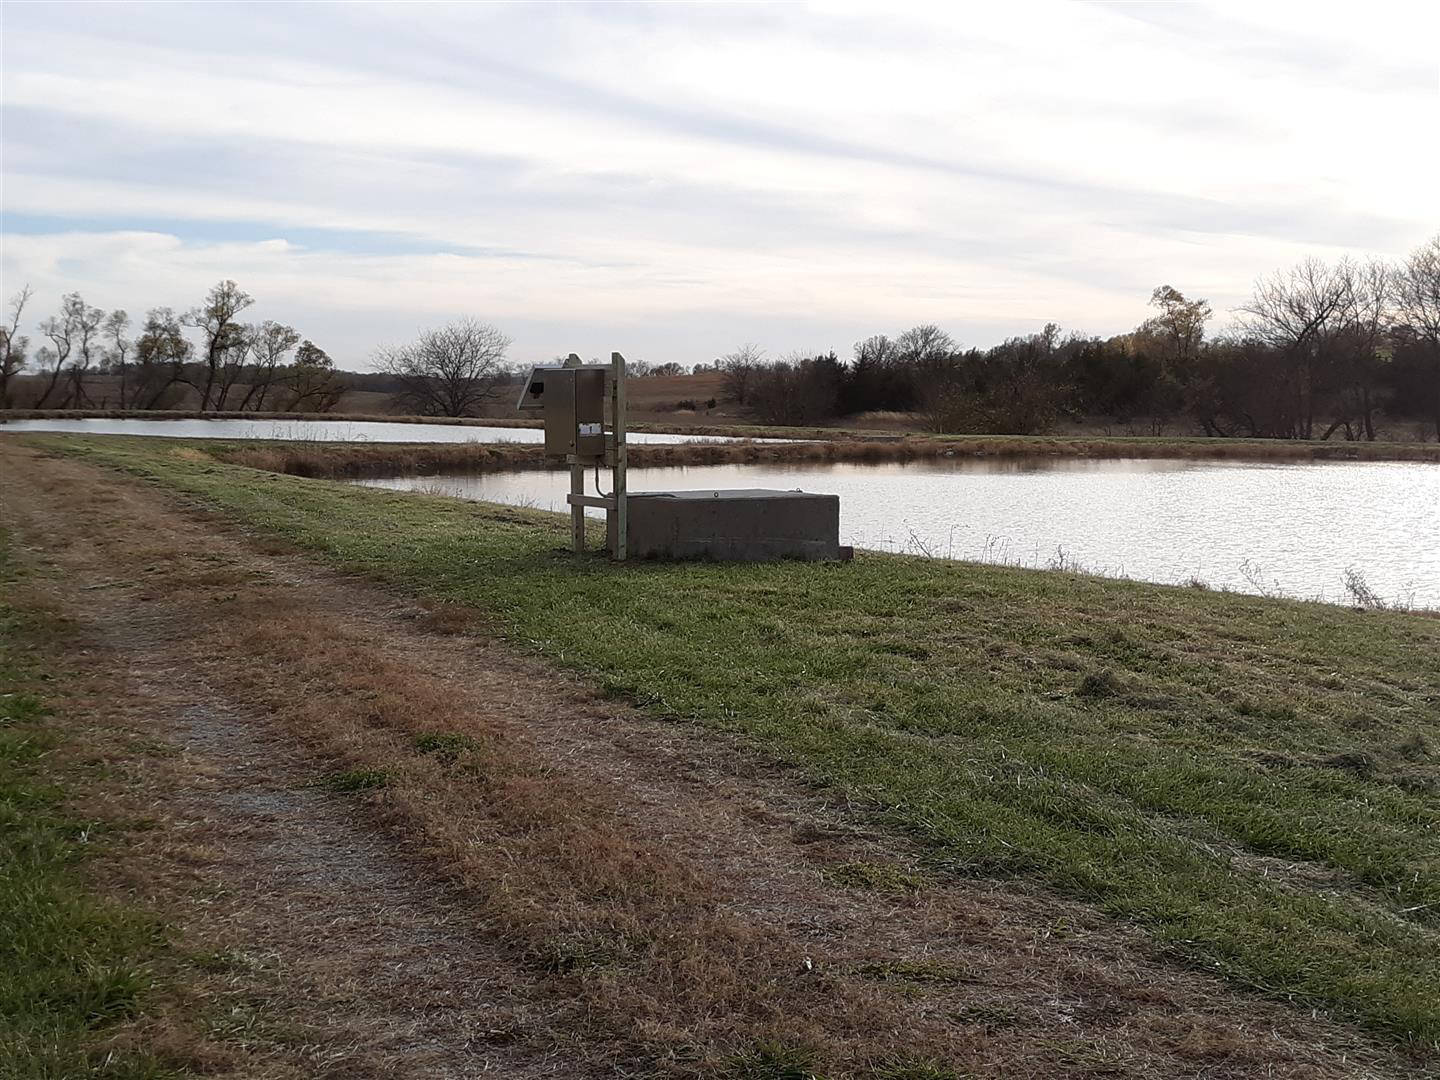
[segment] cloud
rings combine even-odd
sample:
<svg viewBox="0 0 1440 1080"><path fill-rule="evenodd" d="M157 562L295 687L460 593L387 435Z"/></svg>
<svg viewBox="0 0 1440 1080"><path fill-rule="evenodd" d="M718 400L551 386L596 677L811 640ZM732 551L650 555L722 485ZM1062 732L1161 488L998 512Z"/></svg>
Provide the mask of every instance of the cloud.
<svg viewBox="0 0 1440 1080"><path fill-rule="evenodd" d="M784 334L771 348L846 346L864 333L935 320L975 343L1048 321L1112 333L1143 317L1148 291L1163 279L1224 307L1239 302L1256 275L1309 254L1399 254L1433 230L1434 120L1433 68L1408 15L1379 11L1374 26L1412 31L1401 40L1370 40L1341 13L1306 9L1303 24L1237 9L1073 5L992 7L538 5L317 7L305 5L9 6L4 47L5 282L32 281L52 301L72 287L105 306L189 305L218 277L234 277L281 316L362 356L365 336L396 337L444 316L471 312L516 330L517 348L549 349L573 330L640 337L669 358L704 361L744 337Z"/></svg>

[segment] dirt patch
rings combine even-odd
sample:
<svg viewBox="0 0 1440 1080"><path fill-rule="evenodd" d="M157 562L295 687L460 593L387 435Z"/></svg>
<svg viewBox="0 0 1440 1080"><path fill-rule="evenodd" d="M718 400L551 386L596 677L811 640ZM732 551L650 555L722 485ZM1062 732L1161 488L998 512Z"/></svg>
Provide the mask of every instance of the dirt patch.
<svg viewBox="0 0 1440 1080"><path fill-rule="evenodd" d="M493 1058L503 1075L582 1074L589 1065L706 1075L755 1058L757 1044L797 1049L829 1076L876 1075L884 1068L939 1062L959 1073L1016 1076L1404 1076L1419 1067L1344 1025L1281 1006L1157 959L1146 938L1082 906L1001 883L933 877L900 839L867 829L863 816L796 781L789 770L718 734L647 717L476 633L463 611L426 609L412 600L256 547L221 523L178 510L151 491L83 465L7 446L6 500L22 538L57 571L49 589L126 670L127 692L157 704L141 719L183 756L129 763L143 784L162 766L178 788L146 863L194 941L261 941L268 961L230 976L260 1008L325 1037L314 1044L359 1072L403 1065L407 1075L468 1075ZM503 1047L485 1042L484 1032L510 1033Z"/></svg>
<svg viewBox="0 0 1440 1080"><path fill-rule="evenodd" d="M629 1046L594 1032L581 1053L572 1040L589 1026L572 1004L548 992L476 917L464 891L357 819L352 802L326 792L313 769L269 718L220 694L175 654L173 630L160 606L143 606L120 622L101 617L93 593L119 584L107 581L24 587L42 603L60 599L63 613L79 625L61 659L60 720L73 733L68 751L91 778L73 808L123 838L123 859L102 861L94 867L99 886L175 922L179 944L167 957L169 990L141 1022L111 1036L116 1045L143 1045L166 1062L210 1075L257 1077L339 1077L600 1076L634 1057Z"/></svg>

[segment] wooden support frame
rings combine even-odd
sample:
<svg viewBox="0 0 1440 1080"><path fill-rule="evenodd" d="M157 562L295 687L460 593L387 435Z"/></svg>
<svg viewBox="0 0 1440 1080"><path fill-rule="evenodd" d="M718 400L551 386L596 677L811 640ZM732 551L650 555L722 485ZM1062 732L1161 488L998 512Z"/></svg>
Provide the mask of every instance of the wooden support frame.
<svg viewBox="0 0 1440 1080"><path fill-rule="evenodd" d="M571 460L570 469L570 494L567 500L571 506L571 519L572 547L575 554L582 555L585 550L585 527L584 506L573 501L578 497L583 498L584 484L584 466Z"/></svg>
<svg viewBox="0 0 1440 1080"><path fill-rule="evenodd" d="M615 510L615 502L613 498L605 496L592 496L572 493L567 496L567 504L573 507L586 507L601 508L610 511Z"/></svg>
<svg viewBox="0 0 1440 1080"><path fill-rule="evenodd" d="M612 486L611 499L614 505L607 513L615 515L614 548L611 554L614 560L620 562L626 561L628 536L628 506L626 480L628 462L626 420L627 397L626 392L626 361L620 352L611 352L612 374Z"/></svg>
<svg viewBox="0 0 1440 1080"><path fill-rule="evenodd" d="M610 429L606 441L606 463L610 466L612 475L612 490L609 496L589 496L584 493L584 464L573 455L567 455L566 461L570 469L570 490L566 500L571 509L572 549L576 555L583 555L585 548L585 511L586 507L603 508L607 513L607 531L615 537L611 558L618 562L627 559L628 511L626 488L628 461L626 419L627 400L626 389L626 363L622 353L612 352L608 377L611 418ZM566 367L582 367L579 356L572 352L565 362Z"/></svg>
<svg viewBox="0 0 1440 1080"><path fill-rule="evenodd" d="M571 519L572 551L578 556L583 555L585 550L585 526L584 507L571 502ZM572 455L567 455L566 459L570 467L570 499L577 496L584 497L584 465ZM568 368L579 368L582 363L580 357L574 353L570 353L563 365Z"/></svg>

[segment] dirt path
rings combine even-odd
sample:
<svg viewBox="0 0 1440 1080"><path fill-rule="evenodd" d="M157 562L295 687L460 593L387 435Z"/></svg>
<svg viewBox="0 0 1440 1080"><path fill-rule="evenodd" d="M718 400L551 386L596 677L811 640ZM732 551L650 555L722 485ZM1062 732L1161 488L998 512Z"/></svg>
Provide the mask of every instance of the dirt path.
<svg viewBox="0 0 1440 1080"><path fill-rule="evenodd" d="M1272 1077L1408 1076L1418 1067L1346 1026L1263 1000L1158 959L1144 937L1076 905L1000 883L930 879L917 871L914 853L756 754L716 734L645 717L483 636L474 612L423 608L411 599L325 570L117 476L2 443L6 516L44 574L43 587L92 639L89 706L163 748L123 762L163 825L136 839L136 864L124 878L177 921L191 947L220 954L201 991L244 1030L228 1042L247 1073L410 1076L706 1074L785 1053L752 1049L767 1040L833 1075L873 1075L943 1061L962 1075ZM350 795L315 786L336 775Z"/></svg>

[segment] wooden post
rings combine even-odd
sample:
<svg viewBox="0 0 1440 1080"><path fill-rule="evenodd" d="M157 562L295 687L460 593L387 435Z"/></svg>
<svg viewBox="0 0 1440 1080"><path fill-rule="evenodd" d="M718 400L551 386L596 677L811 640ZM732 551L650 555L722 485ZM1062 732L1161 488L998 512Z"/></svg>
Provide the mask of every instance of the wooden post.
<svg viewBox="0 0 1440 1080"><path fill-rule="evenodd" d="M585 548L585 513L583 505L571 505L572 548L575 554L583 555ZM573 456L570 459L570 491L573 495L584 496L584 465L575 462Z"/></svg>
<svg viewBox="0 0 1440 1080"><path fill-rule="evenodd" d="M584 507L580 505L571 505L572 550L577 555L583 555L585 548L585 516ZM584 466L572 454L568 459L570 466L570 491L572 495L584 496ZM582 360L576 353L570 353L563 366L572 368L581 366Z"/></svg>
<svg viewBox="0 0 1440 1080"><path fill-rule="evenodd" d="M616 514L615 546L612 555L615 561L625 561L627 557L628 527L628 505L626 489L627 452L626 439L626 364L623 355L618 352L612 352L613 390L613 420L614 448L612 490Z"/></svg>

